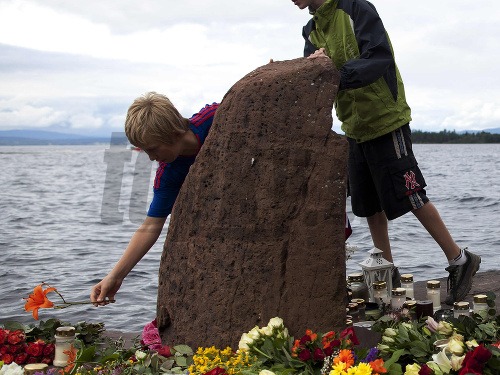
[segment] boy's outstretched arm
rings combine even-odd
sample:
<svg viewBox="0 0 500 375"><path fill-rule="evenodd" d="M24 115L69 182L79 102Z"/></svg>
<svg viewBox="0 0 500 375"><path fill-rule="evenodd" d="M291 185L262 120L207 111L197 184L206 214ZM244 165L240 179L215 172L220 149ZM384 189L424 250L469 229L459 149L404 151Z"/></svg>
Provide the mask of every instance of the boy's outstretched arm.
<svg viewBox="0 0 500 375"><path fill-rule="evenodd" d="M148 216L134 234L120 259L109 273L97 284L92 288L90 296L91 302L95 302L96 306L101 305L105 305L111 302L114 302L114 298L124 279L128 274L156 242L160 235L166 219L165 217L158 218Z"/></svg>

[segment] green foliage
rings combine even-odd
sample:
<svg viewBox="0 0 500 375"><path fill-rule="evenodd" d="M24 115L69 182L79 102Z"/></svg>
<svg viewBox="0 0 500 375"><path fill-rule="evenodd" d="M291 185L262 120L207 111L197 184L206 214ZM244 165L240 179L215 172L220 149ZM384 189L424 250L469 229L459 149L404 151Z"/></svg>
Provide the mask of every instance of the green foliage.
<svg viewBox="0 0 500 375"><path fill-rule="evenodd" d="M13 331L19 329L25 332L27 341L34 341L37 339L42 339L46 342L53 342L56 329L62 326L71 326L75 327L75 331L78 338L86 344L92 344L99 340L105 330L104 323L90 323L83 321L73 324L55 319L50 319L46 321L41 320L36 324L25 325L18 322L7 322L3 324L3 328Z"/></svg>
<svg viewBox="0 0 500 375"><path fill-rule="evenodd" d="M414 144L421 143L458 143L462 144L481 143L500 143L500 134L494 134L482 131L483 132L475 132L459 134L454 131L449 131L445 130L438 132L429 132L417 130L412 130L412 141Z"/></svg>

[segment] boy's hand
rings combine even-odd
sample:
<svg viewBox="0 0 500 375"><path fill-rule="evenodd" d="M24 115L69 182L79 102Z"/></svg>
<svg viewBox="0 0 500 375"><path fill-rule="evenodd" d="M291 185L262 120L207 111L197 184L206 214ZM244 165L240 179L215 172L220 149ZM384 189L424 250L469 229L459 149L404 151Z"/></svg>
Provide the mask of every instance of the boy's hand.
<svg viewBox="0 0 500 375"><path fill-rule="evenodd" d="M312 59L320 57L323 58L329 58L326 53L324 48L321 48L317 50L312 54L307 57L307 58Z"/></svg>
<svg viewBox="0 0 500 375"><path fill-rule="evenodd" d="M100 282L93 287L91 291L90 298L91 302L93 302L95 306L104 306L110 303L115 303L115 295L119 289L122 283L122 280L112 278L108 275Z"/></svg>

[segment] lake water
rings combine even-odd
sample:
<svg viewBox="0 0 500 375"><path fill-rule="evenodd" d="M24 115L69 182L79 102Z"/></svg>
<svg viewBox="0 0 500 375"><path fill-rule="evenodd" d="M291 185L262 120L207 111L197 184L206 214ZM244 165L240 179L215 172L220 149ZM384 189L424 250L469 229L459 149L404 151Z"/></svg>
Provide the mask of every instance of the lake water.
<svg viewBox="0 0 500 375"><path fill-rule="evenodd" d="M95 145L87 146L0 146L0 294L0 323L10 320L33 323L32 315L24 311L24 300L36 285L43 281L57 287L67 301L87 300L91 287L105 275L119 258L145 213L154 167L143 155L122 146ZM486 145L415 145L414 150L428 185L427 192L459 245L468 247L482 257L481 271L499 269L500 257L500 169L498 162L500 155L500 144ZM40 309L40 320L54 317L73 323L84 320L91 322L104 322L107 329L140 333L144 325L155 318L159 261L166 232L165 228L159 241L128 276L118 294L116 303L105 307L75 306L60 310ZM403 273L413 273L416 281L447 276L444 270L447 264L445 256L411 213L390 223L390 234L395 262ZM354 232L348 242L358 249L347 263L347 273L360 270L359 265L372 247L366 222L352 215L348 209ZM50 294L52 301L57 301L56 294Z"/></svg>

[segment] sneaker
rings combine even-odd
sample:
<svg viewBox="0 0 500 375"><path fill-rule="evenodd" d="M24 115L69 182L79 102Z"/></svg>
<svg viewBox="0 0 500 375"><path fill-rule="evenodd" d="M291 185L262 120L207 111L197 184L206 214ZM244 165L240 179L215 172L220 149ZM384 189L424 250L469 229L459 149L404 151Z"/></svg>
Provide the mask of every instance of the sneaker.
<svg viewBox="0 0 500 375"><path fill-rule="evenodd" d="M448 294L444 302L448 305L453 305L454 302L461 301L466 297L472 286L472 279L478 270L481 262L481 257L469 252L465 247L464 252L467 259L465 264L457 266L458 265L452 265L446 268L449 273L447 285L447 290Z"/></svg>
<svg viewBox="0 0 500 375"><path fill-rule="evenodd" d="M392 288L397 288L401 287L401 277L398 267L393 267L392 270Z"/></svg>

